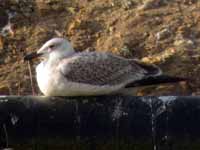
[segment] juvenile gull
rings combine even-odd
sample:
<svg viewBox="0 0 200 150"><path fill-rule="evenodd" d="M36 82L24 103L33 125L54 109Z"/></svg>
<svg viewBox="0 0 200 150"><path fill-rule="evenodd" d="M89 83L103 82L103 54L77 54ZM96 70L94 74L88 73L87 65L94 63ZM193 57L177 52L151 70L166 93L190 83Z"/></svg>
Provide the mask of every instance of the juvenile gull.
<svg viewBox="0 0 200 150"><path fill-rule="evenodd" d="M109 94L113 93L117 93L123 90L127 87L135 86L147 83L149 78L150 83L157 83L157 77L161 77L161 70L157 66L153 65L149 65L142 63L135 59L128 59L121 57L115 55L110 53L90 52L80 52L76 53L73 48L71 44L65 39L61 38L53 38L45 43L37 52L26 56L25 59L28 60L41 55L44 59L36 68L36 72L37 82L40 89L43 94L47 96L77 96L100 95ZM173 82L183 80L180 78L171 78L168 82ZM166 81L160 81L163 83Z"/></svg>

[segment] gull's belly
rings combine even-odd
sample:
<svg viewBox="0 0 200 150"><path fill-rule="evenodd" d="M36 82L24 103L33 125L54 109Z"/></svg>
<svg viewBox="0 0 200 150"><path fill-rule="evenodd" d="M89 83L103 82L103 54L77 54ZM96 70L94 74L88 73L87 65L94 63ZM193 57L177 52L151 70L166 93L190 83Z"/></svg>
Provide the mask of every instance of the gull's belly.
<svg viewBox="0 0 200 150"><path fill-rule="evenodd" d="M65 79L61 80L59 79L58 81L60 80L60 82L55 83L57 84L53 87L57 87L58 88L54 88L49 95L54 96L82 96L99 95L103 95L112 93L117 91L123 87L119 85L117 86L97 86L86 84L72 82L68 81Z"/></svg>
<svg viewBox="0 0 200 150"><path fill-rule="evenodd" d="M115 92L119 90L123 87L123 85L111 86L105 85L107 86L97 86L86 84L78 83L69 81L58 71L56 71L48 70L39 65L38 66L36 69L37 75L37 79L38 85L42 93L47 96L83 96L96 95L100 95L109 94Z"/></svg>
<svg viewBox="0 0 200 150"><path fill-rule="evenodd" d="M45 93L43 94L50 96L83 96L96 95L100 95L109 94L119 90L120 88L121 90L121 86L96 86L87 84L77 83L69 81L60 74L55 78L49 80L47 84L49 87L49 89L45 91Z"/></svg>

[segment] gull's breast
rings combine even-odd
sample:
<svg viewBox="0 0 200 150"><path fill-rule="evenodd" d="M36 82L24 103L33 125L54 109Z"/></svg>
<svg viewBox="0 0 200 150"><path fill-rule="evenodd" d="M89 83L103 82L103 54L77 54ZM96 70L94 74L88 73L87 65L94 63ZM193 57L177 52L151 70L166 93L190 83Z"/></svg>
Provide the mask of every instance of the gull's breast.
<svg viewBox="0 0 200 150"><path fill-rule="evenodd" d="M45 62L41 62L38 66L37 64L36 71L36 76L37 82L40 90L44 95L46 93L47 89L45 89L49 86L47 85L49 78L48 80L47 74L48 74L45 68L44 63Z"/></svg>
<svg viewBox="0 0 200 150"><path fill-rule="evenodd" d="M39 88L44 95L49 96L79 96L98 95L109 94L114 92L117 91L123 87L123 85L118 85L114 86L104 85L105 86L87 84L69 81L66 77L62 75L58 69L57 71L57 67L48 68L45 66L45 62L41 62L36 68L36 76Z"/></svg>
<svg viewBox="0 0 200 150"><path fill-rule="evenodd" d="M45 95L49 95L55 86L55 83L57 75L52 72L54 72L53 70L48 68L45 66L45 62L41 62L36 68L36 77L39 88L41 92Z"/></svg>

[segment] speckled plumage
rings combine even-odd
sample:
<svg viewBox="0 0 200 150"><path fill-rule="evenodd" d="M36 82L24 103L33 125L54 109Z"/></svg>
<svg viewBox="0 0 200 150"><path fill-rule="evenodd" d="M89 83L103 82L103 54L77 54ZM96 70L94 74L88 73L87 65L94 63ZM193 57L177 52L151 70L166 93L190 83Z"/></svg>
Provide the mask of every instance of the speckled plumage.
<svg viewBox="0 0 200 150"><path fill-rule="evenodd" d="M60 64L61 73L66 77L66 79L72 82L81 83L100 86L105 85L113 86L116 85L126 83L131 80L134 81L134 80L138 80L145 76L148 72L137 64L135 60L126 59L121 57L116 56L108 53L86 52L82 52L84 53L79 53L75 55L70 58L71 60L68 58L61 61Z"/></svg>

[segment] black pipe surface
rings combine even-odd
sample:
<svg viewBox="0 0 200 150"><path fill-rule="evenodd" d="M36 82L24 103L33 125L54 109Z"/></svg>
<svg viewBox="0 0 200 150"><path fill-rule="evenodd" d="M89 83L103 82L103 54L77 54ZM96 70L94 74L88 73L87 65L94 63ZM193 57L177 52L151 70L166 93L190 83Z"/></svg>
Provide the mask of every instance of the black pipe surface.
<svg viewBox="0 0 200 150"><path fill-rule="evenodd" d="M135 149L140 150L170 150L185 149L189 150L200 149L200 97L178 97L172 96L150 97L112 96L84 97L44 97L22 96L0 96L0 149L11 148L15 150L35 149L40 150L62 150L69 149L76 150L81 149L86 150L110 150L114 149L121 150L131 150Z"/></svg>

